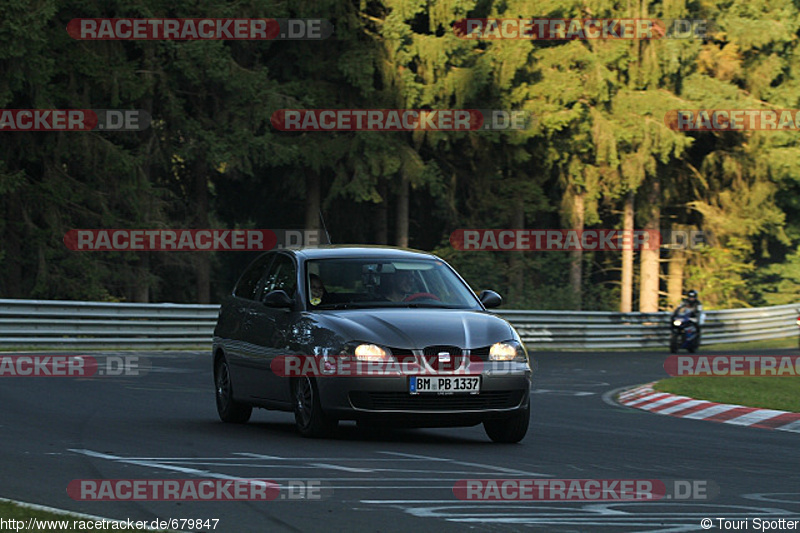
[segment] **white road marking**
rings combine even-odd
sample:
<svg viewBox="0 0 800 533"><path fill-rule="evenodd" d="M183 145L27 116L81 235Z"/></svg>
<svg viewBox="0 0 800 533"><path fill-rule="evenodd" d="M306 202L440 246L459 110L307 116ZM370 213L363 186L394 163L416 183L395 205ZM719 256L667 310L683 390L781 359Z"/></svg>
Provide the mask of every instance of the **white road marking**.
<svg viewBox="0 0 800 533"><path fill-rule="evenodd" d="M632 401L626 401L625 405L629 407L636 407L640 405L651 401L655 401L662 398L669 396L669 393L652 393Z"/></svg>
<svg viewBox="0 0 800 533"><path fill-rule="evenodd" d="M796 432L800 433L800 420L796 421L795 421L783 426L775 428L777 430Z"/></svg>
<svg viewBox="0 0 800 533"><path fill-rule="evenodd" d="M348 467L330 464L324 463L311 463L311 466L321 468L331 469L357 473L365 473L374 472L374 470L362 468L358 468Z"/></svg>
<svg viewBox="0 0 800 533"><path fill-rule="evenodd" d="M800 504L800 493L785 492L787 493L755 493L742 495L741 498L773 503L779 503ZM795 496L796 500L788 500L776 498L774 496L785 495Z"/></svg>
<svg viewBox="0 0 800 533"><path fill-rule="evenodd" d="M85 449L68 449L70 451L92 457L152 468L173 471L196 476L209 478L250 482L257 485L268 485L264 481L245 478L196 469L181 467L149 461L131 460L121 457Z"/></svg>
<svg viewBox="0 0 800 533"><path fill-rule="evenodd" d="M300 461L309 461L318 460L322 457L281 457L242 452L234 452L233 455L241 455L256 459L281 460L285 461L289 460ZM326 459L337 462L342 461L356 461L379 462L414 461L418 459L393 459L377 458L355 457L326 457Z"/></svg>
<svg viewBox="0 0 800 533"><path fill-rule="evenodd" d="M740 406L721 404L723 405L714 405L709 402L709 407L683 416L680 418L698 419L702 419L706 418L729 411Z"/></svg>
<svg viewBox="0 0 800 533"><path fill-rule="evenodd" d="M442 519L452 522L491 525L534 525L545 526L566 525L584 529L588 527L607 527L644 528L641 533L672 533L697 531L700 519L721 514L729 519L758 516L787 518L787 510L783 509L730 505L694 504L690 512L686 512L685 503L645 502L620 503L614 502L572 506L565 502L482 502L476 505L472 502L454 502L450 500L360 500L365 504L385 505L398 508L416 517L430 519ZM646 508L654 506L666 508L662 510ZM615 508L625 506L627 510ZM672 511L677 506L680 510Z"/></svg>
<svg viewBox="0 0 800 533"><path fill-rule="evenodd" d="M550 394L568 396L575 396L577 397L594 395L598 393L594 392L583 391L561 390L535 389L531 390L531 394Z"/></svg>
<svg viewBox="0 0 800 533"><path fill-rule="evenodd" d="M286 458L275 456L266 455L244 452L233 452L233 455L239 455L254 459L278 460L285 460Z"/></svg>
<svg viewBox="0 0 800 533"><path fill-rule="evenodd" d="M248 478L217 473L193 466L211 466L255 468L285 468L311 470L329 469L355 473L371 473L382 472L400 474L406 473L413 474L435 474L437 481L454 483L464 478L479 475L492 475L492 473L477 473L473 470L462 471L458 470L371 468L361 468L331 464L339 459L326 457L331 462L323 463L317 462L306 465L290 464L286 461L295 461L299 458L265 456L263 458L278 459L282 464L262 464L222 462L216 463L196 458L129 458L83 449L69 449L69 451L92 457L150 468L167 470L200 477L208 477L221 479L259 481ZM430 486L431 477L388 477L379 474L379 477L315 477L328 482L350 483L359 482L427 482L421 486L400 485L384 486L342 486L343 489L384 489L388 490L409 489L434 489L452 490L453 485ZM424 456L396 460L415 461L425 461L436 460L444 463L470 466L528 476L546 476L542 474L530 473L488 465L464 463L444 458L431 458ZM287 478L270 476L270 481L293 480L297 477ZM388 459L361 459L361 461L396 461ZM299 460L314 459L318 460L322 457L300 458ZM456 475L460 477L442 477L445 475ZM229 460L241 460L236 457ZM169 464L174 461L180 464ZM225 458L212 458L218 460Z"/></svg>
<svg viewBox="0 0 800 533"><path fill-rule="evenodd" d="M692 400L690 401L686 401L668 408L657 411L660 414L670 414L676 412L706 403L704 400Z"/></svg>
<svg viewBox="0 0 800 533"><path fill-rule="evenodd" d="M687 401L691 399L687 397L680 397L682 398L674 397L670 396L641 407L641 409L648 410L654 410L658 408L671 403L680 399ZM627 405L632 405L631 403ZM660 412L659 410L655 412Z"/></svg>
<svg viewBox="0 0 800 533"><path fill-rule="evenodd" d="M747 426L761 422L775 417L785 413L784 411L764 409L759 409L751 413L747 413L735 418L727 420L726 423L730 424Z"/></svg>
<svg viewBox="0 0 800 533"><path fill-rule="evenodd" d="M551 475L524 471L491 465L454 460L455 459L433 457L413 454L406 454L398 452L382 451L376 452L393 455L397 455L403 457L408 457L431 461L436 461L451 462L463 466L482 468L487 470L519 475L541 477L553 477Z"/></svg>

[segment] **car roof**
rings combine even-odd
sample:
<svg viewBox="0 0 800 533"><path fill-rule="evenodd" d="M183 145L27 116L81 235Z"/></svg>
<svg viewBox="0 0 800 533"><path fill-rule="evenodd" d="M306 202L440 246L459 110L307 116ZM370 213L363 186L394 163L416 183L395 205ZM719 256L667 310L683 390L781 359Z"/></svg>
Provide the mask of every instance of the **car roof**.
<svg viewBox="0 0 800 533"><path fill-rule="evenodd" d="M292 250L298 257L307 260L331 258L359 258L392 259L439 259L434 255L426 252L395 247L362 245L355 246L335 245L325 245L317 247Z"/></svg>

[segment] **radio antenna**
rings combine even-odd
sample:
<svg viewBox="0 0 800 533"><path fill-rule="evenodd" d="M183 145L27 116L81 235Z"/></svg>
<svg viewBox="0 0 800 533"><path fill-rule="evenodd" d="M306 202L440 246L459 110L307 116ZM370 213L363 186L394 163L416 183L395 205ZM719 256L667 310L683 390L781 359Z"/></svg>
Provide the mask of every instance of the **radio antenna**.
<svg viewBox="0 0 800 533"><path fill-rule="evenodd" d="M332 244L330 236L327 229L321 209L320 208L319 213L320 219L324 229L326 236L328 245Z"/></svg>

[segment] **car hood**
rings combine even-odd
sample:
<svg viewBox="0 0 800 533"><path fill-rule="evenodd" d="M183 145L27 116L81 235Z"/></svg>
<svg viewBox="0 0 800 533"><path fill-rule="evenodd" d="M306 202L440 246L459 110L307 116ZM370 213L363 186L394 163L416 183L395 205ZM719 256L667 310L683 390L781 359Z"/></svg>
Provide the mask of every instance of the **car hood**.
<svg viewBox="0 0 800 533"><path fill-rule="evenodd" d="M496 342L512 339L516 337L513 329L508 322L496 316L484 312L468 310L403 308L395 309L343 310L319 313L318 320L348 340L369 342L395 348L418 349L435 345L453 345L467 350L488 346Z"/></svg>

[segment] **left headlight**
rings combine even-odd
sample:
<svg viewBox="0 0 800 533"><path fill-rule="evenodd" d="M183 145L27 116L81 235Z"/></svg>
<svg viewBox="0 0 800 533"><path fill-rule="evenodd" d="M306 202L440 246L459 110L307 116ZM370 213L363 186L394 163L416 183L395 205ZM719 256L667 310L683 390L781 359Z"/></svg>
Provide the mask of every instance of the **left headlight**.
<svg viewBox="0 0 800 533"><path fill-rule="evenodd" d="M489 352L489 361L528 361L528 355L526 349L520 342L513 340L499 342L492 345Z"/></svg>

